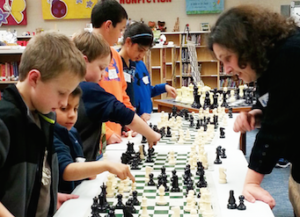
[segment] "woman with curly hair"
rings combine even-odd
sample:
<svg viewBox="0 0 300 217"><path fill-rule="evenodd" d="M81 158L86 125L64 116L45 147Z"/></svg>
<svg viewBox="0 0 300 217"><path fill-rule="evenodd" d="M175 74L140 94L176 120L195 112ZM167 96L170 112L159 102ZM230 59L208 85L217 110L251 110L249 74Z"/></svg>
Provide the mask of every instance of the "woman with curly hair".
<svg viewBox="0 0 300 217"><path fill-rule="evenodd" d="M276 13L261 7L250 5L243 5L231 9L221 15L214 26L208 39L208 44L209 48L224 65L225 72L237 76L246 83L257 81L259 96L256 106L255 104L250 112L241 112L234 123L234 131L239 132L251 131L255 128L260 128L255 141L250 158L249 166L244 186L243 193L247 200L251 202L258 200L268 203L272 209L275 205L275 201L271 195L265 190L260 185L265 174L271 173L272 170L279 158L283 157L292 163L291 174L289 181L289 196L295 212L296 216L300 217L300 159L299 155L300 151L299 134L300 113L292 110L292 106L296 106L300 77L300 31L292 19L287 19Z"/></svg>

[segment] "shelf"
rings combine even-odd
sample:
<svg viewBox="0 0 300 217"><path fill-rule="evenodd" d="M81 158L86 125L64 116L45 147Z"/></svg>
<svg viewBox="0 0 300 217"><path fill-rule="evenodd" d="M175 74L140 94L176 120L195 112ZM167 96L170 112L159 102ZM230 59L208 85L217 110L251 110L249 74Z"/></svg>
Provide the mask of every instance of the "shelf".
<svg viewBox="0 0 300 217"><path fill-rule="evenodd" d="M218 77L218 75L201 75L201 77Z"/></svg>
<svg viewBox="0 0 300 217"><path fill-rule="evenodd" d="M0 81L0 84L15 84L19 81Z"/></svg>
<svg viewBox="0 0 300 217"><path fill-rule="evenodd" d="M167 67L168 65L171 66L172 66L172 62L166 62Z"/></svg>
<svg viewBox="0 0 300 217"><path fill-rule="evenodd" d="M153 66L150 68L155 69L161 69L161 66Z"/></svg>
<svg viewBox="0 0 300 217"><path fill-rule="evenodd" d="M178 34L187 34L187 32L186 32L180 31L182 32L161 32L161 34L169 35ZM211 32L209 31L191 31L188 33L193 34L207 34Z"/></svg>
<svg viewBox="0 0 300 217"><path fill-rule="evenodd" d="M0 46L0 55L13 54L22 54L25 49L25 47L13 48L11 47L13 46Z"/></svg>

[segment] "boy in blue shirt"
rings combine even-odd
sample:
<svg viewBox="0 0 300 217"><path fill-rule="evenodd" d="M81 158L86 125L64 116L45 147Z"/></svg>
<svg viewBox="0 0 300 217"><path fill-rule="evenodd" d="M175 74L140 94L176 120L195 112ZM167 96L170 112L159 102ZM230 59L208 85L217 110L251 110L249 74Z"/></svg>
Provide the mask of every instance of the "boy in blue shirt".
<svg viewBox="0 0 300 217"><path fill-rule="evenodd" d="M77 114L80 98L82 93L79 85L71 94L69 97L67 106L64 106L56 110L57 118L57 122L54 129L54 145L58 156L59 166L59 174L60 174L58 191L64 193L71 193L77 185L81 183L82 179L94 177L101 172L108 171L123 179L129 176L133 181L134 179L129 170L128 166L120 163L115 163L104 161L85 162L85 160L79 135L76 129L73 127L77 120Z"/></svg>

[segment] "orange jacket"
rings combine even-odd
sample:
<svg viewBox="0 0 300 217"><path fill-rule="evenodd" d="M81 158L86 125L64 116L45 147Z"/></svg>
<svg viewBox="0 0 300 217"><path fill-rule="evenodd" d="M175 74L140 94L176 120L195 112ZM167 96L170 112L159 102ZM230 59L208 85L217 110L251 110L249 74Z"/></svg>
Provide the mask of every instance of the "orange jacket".
<svg viewBox="0 0 300 217"><path fill-rule="evenodd" d="M135 109L130 102L129 96L126 94L127 84L124 77L122 60L120 56L116 50L112 48L111 47L112 55L112 59L110 64L108 68L106 68L106 72L99 83L99 85L103 88L108 92L112 94L121 102L128 108L133 109L131 110L135 111ZM121 125L113 122L106 122L106 139L108 140L111 136L114 133L118 133L116 134L121 135Z"/></svg>

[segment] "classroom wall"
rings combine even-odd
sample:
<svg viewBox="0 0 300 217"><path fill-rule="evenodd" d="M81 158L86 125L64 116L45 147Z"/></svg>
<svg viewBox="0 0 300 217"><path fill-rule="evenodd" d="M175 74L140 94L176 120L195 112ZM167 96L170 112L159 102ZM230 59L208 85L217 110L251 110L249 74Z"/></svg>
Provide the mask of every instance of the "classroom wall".
<svg viewBox="0 0 300 217"><path fill-rule="evenodd" d="M169 3L157 3L123 4L124 8L127 10L129 17L133 20L139 20L142 18L147 23L150 21L166 21L167 31L172 31L177 17L180 17L180 31L183 31L186 24L190 24L190 30L195 31L200 30L200 23L207 22L213 25L219 15L217 14L195 15L187 15L185 9L185 0L173 0ZM0 29L16 29L19 36L25 31L35 31L36 28L42 28L45 30L53 29L71 36L75 32L85 27L90 21L89 19L73 20L61 20L47 21L43 20L41 8L41 0L27 0L27 26L22 26L0 27ZM269 8L277 12L280 12L280 5L289 5L291 1L289 0L224 0L225 10L240 4L245 4L251 2L251 4L258 4Z"/></svg>

